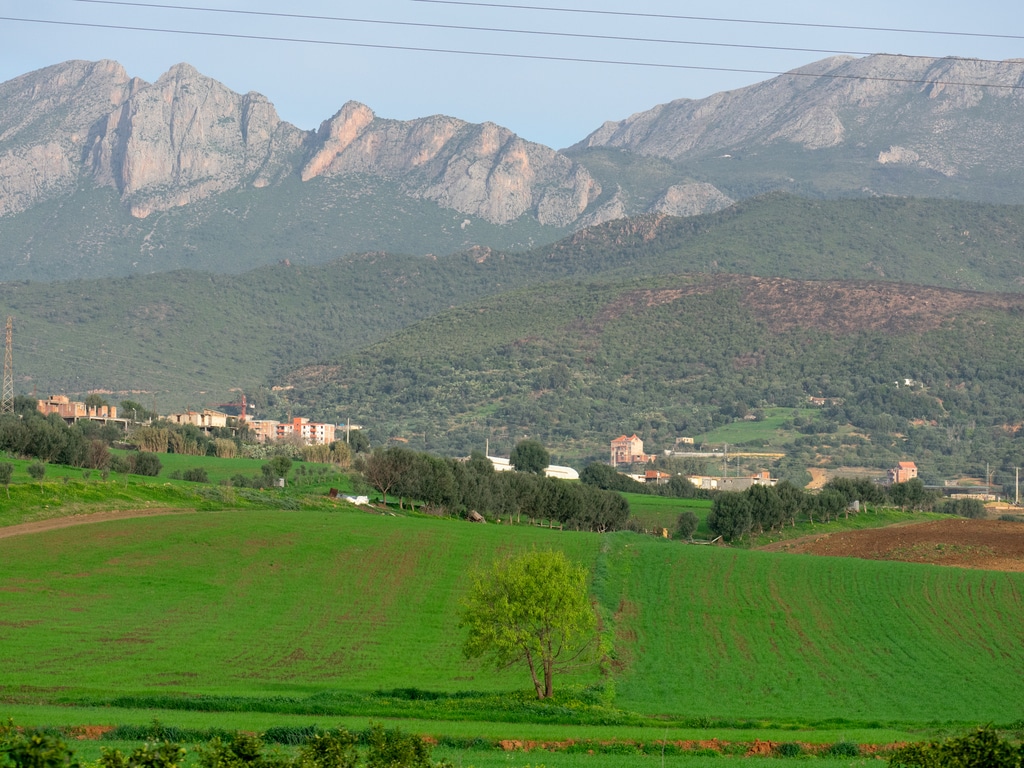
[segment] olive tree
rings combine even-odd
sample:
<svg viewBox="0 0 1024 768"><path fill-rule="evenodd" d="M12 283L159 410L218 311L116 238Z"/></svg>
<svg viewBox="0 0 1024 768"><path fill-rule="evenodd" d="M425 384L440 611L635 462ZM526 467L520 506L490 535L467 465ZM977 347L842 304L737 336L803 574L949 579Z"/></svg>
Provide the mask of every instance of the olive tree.
<svg viewBox="0 0 1024 768"><path fill-rule="evenodd" d="M550 457L549 453L541 443L535 440L523 440L516 444L510 455L510 463L517 471L543 475L549 463Z"/></svg>
<svg viewBox="0 0 1024 768"><path fill-rule="evenodd" d="M463 649L466 658L482 658L494 662L500 670L522 663L528 667L538 700L553 696L553 673L596 661L599 653L595 614L587 593L587 569L570 561L561 551L533 551L494 562L490 568L473 576L470 588L462 606L460 626L469 630Z"/></svg>
<svg viewBox="0 0 1024 768"><path fill-rule="evenodd" d="M9 487L13 474L13 464L9 462L0 462L0 485L3 485L7 491L7 497L10 498Z"/></svg>

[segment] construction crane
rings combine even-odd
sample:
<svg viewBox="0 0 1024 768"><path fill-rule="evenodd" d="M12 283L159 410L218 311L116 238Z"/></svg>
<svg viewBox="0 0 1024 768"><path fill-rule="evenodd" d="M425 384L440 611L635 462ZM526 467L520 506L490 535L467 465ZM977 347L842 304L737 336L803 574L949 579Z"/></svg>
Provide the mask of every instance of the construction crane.
<svg viewBox="0 0 1024 768"><path fill-rule="evenodd" d="M238 408L239 410L238 421L243 422L248 421L247 400L244 391L241 395L241 402L229 403L216 403L214 407L223 408Z"/></svg>

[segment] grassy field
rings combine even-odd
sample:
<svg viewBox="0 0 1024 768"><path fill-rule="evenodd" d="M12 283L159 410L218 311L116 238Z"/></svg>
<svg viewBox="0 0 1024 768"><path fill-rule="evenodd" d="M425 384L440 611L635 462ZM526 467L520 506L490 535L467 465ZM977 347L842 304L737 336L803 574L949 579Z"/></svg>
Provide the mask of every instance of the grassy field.
<svg viewBox="0 0 1024 768"><path fill-rule="evenodd" d="M764 441L765 450L769 450L773 447L780 447L791 441L795 433L792 429L788 430L784 429L784 424L797 416L812 420L820 415L820 409L810 408L766 408L764 412L764 418L759 421L738 421L724 425L704 434L694 437L697 442L715 446L725 444L736 446L752 441Z"/></svg>
<svg viewBox="0 0 1024 768"><path fill-rule="evenodd" d="M226 459L159 454L163 466L158 477L117 474L51 464L46 465L46 475L41 483L31 479L27 471L30 461L5 458L14 468L11 486L0 491L0 526L104 511L161 508L212 510L229 508L298 507L334 508L338 504L325 498L332 487L344 492L353 491L353 479L330 465L297 463L290 474L290 483L287 488L262 491L215 485L240 473L249 476L259 475L264 461L249 459ZM200 466L207 471L210 484L196 483L170 478L172 472ZM304 470L300 476L297 471L300 466Z"/></svg>
<svg viewBox="0 0 1024 768"><path fill-rule="evenodd" d="M1024 576L895 563L805 557L693 546L629 534L571 534L543 529L469 525L456 521L370 515L338 511L233 510L119 521L0 540L0 609L5 629L0 639L0 693L7 701L104 699L123 694L229 694L251 698L250 709L260 710L259 697L320 695L412 687L447 693L521 691L528 688L524 670L500 672L468 665L461 659L455 614L467 570L511 550L548 546L563 548L593 569L594 585L614 647L615 707L640 714L818 723L839 717L849 724L1010 721L1024 713L1024 697L1017 682L1024 670L1019 627ZM559 679L561 686L602 683L595 672L582 672ZM468 719L451 700L438 703L427 716L441 719L450 705L457 719Z"/></svg>
<svg viewBox="0 0 1024 768"><path fill-rule="evenodd" d="M28 478L25 462L17 462L9 500L0 489L0 525L107 509L178 508L184 514L121 520L0 539L0 720L47 726L164 724L181 728L260 731L314 725L362 730L375 720L438 739L435 755L467 768L700 768L721 763L720 754L652 754L652 742L713 743L720 753L740 757L754 740L822 746L842 742L882 745L956 733L978 723L1012 724L1024 718L1024 697L1017 684L1024 670L1019 617L1024 606L1024 576L894 563L791 556L736 549L700 547L634 534L582 534L522 526L472 526L453 520L369 513L326 499L327 487L352 488L347 476L304 474L310 482L266 492L169 480L175 470L204 465L212 479L259 472L262 461L166 456L160 478L125 477L50 466L42 486ZM468 571L501 555L536 547L558 547L588 566L611 653L606 673L584 669L556 678L556 700L542 704L532 700L525 669L498 671L464 662L456 614ZM710 502L630 494L631 510L646 525L672 528L680 511L691 508L704 524ZM817 531L905 522L907 515L880 511L812 528ZM877 765L874 757L813 757L814 766ZM133 743L74 742L80 758L95 761L102 745L131 750ZM506 739L537 742L534 752L504 752L493 745ZM774 766L807 764L807 756L771 759Z"/></svg>
<svg viewBox="0 0 1024 768"><path fill-rule="evenodd" d="M706 519L711 506L711 501L702 499L682 499L624 492L623 496L629 501L631 515L639 520L645 529L667 528L671 534L675 527L680 513L687 510L694 512L697 516L700 523L695 536L699 538L711 538L711 533L706 524Z"/></svg>

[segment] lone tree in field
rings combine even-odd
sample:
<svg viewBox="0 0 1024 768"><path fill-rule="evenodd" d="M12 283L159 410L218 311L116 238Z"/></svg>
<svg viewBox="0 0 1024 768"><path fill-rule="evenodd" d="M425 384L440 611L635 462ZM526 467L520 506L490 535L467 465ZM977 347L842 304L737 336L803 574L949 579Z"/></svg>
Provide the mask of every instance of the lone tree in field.
<svg viewBox="0 0 1024 768"><path fill-rule="evenodd" d="M468 595L463 602L460 625L469 629L463 650L467 658L486 658L494 662L500 670L523 662L528 666L538 700L553 696L553 673L596 661L599 649L595 615L587 594L587 570L557 551L534 551L495 562L489 570L475 575Z"/></svg>
<svg viewBox="0 0 1024 768"><path fill-rule="evenodd" d="M510 464L518 471L542 475L549 464L550 458L549 453L540 442L533 440L523 440L516 444L510 455Z"/></svg>

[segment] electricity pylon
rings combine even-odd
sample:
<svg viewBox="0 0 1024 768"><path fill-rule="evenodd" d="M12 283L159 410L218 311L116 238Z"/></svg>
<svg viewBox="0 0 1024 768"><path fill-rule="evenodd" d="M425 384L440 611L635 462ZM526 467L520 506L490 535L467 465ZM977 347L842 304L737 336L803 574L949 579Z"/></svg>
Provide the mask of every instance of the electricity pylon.
<svg viewBox="0 0 1024 768"><path fill-rule="evenodd" d="M13 367L12 344L12 338L13 318L8 316L6 323L6 337L4 361L3 386L2 397L0 400L0 414L14 413L14 405Z"/></svg>

